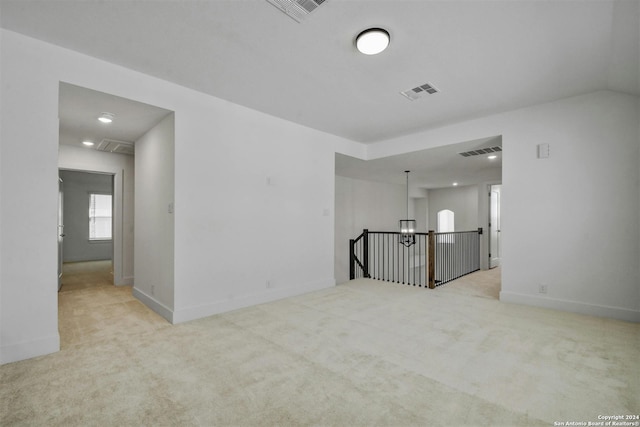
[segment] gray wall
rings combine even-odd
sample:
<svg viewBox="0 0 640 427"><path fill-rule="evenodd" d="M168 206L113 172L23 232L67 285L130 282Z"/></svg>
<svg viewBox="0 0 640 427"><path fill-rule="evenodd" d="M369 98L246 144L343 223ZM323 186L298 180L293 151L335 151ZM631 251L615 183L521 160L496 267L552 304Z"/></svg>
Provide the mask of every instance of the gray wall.
<svg viewBox="0 0 640 427"><path fill-rule="evenodd" d="M136 142L135 171L136 190L135 195L135 249L134 264L135 272L134 295L143 301L161 315L171 321L174 307L174 217L173 213L174 195L174 114L170 114Z"/></svg>
<svg viewBox="0 0 640 427"><path fill-rule="evenodd" d="M112 175L61 170L59 174L63 181L64 197L64 225L63 262L71 262L112 259L113 247L112 241L89 241L89 193L113 194L113 179Z"/></svg>
<svg viewBox="0 0 640 427"><path fill-rule="evenodd" d="M398 221L406 217L406 186L400 185L361 180L339 176L335 176L335 273L336 283L342 283L349 280L349 240L361 234L364 228L374 231L396 231L398 227ZM410 198L410 212L414 211L414 200Z"/></svg>
<svg viewBox="0 0 640 427"><path fill-rule="evenodd" d="M478 185L428 190L428 212L429 229L437 231L437 213L442 210L447 209L453 211L455 215L454 219L455 227L455 231L465 231L476 230L478 226Z"/></svg>

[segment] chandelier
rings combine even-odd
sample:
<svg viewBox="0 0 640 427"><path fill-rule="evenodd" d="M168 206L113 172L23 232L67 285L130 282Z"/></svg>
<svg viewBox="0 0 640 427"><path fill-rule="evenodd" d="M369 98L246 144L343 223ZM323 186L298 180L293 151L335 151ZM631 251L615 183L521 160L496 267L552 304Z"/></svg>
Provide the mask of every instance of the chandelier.
<svg viewBox="0 0 640 427"><path fill-rule="evenodd" d="M402 219L399 221L400 235L400 243L404 245L405 247L409 247L415 243L415 237L416 223L415 219ZM409 218L409 175L410 171L405 171L406 175L406 199L407 213L406 218Z"/></svg>

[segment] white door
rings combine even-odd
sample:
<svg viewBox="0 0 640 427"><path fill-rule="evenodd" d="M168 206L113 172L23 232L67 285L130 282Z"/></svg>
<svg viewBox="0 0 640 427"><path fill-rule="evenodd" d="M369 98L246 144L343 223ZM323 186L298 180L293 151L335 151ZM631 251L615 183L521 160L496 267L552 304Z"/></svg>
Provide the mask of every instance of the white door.
<svg viewBox="0 0 640 427"><path fill-rule="evenodd" d="M489 242L489 266L491 269L500 265L501 251L500 207L501 185L491 185L489 194L490 198L489 233L490 237Z"/></svg>
<svg viewBox="0 0 640 427"><path fill-rule="evenodd" d="M57 228L58 238L57 236L58 242L58 290L60 290L62 284L62 280L63 252L64 227L63 214L63 182L61 178L59 178L59 189L58 212L58 224Z"/></svg>

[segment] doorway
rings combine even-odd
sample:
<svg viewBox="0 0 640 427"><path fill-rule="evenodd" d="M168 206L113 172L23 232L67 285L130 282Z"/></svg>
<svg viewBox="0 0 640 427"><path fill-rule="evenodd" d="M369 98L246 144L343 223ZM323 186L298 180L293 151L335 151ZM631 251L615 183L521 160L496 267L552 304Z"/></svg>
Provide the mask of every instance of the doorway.
<svg viewBox="0 0 640 427"><path fill-rule="evenodd" d="M135 216L141 212L151 219L165 212L145 211L145 206L138 203L139 192L153 197L161 190L149 184L140 191L135 191L146 180L136 178L138 167L143 177L147 168L158 169L168 181L173 182L173 168L170 172L146 151L136 149L150 144L165 158L173 162L173 112L162 108L67 83L59 82L59 130L58 165L63 181L67 181L65 174L85 174L110 181L110 191L98 185L83 189L82 224L75 224L80 229L72 230L73 221L68 218L69 212L68 206L63 208L64 232L60 233L62 240L61 258L68 262L62 265L62 286L58 295L58 323L62 348L88 343L100 336L125 333L133 324L145 328L155 319L145 300L141 302L134 291L134 273L144 272L147 263L143 257L134 256L135 244L140 238L139 231L134 228ZM84 249L74 252L72 239L80 233ZM144 274L137 274L136 286L146 282ZM63 184L63 192L68 193L68 187ZM170 122L172 126L168 131L165 124ZM122 323L129 325L123 330Z"/></svg>
<svg viewBox="0 0 640 427"><path fill-rule="evenodd" d="M61 206L59 217L59 227L62 231L59 235L59 260L61 264L59 274L59 292L64 285L70 285L64 276L70 264L80 264L101 261L100 271L104 269L107 264L110 275L109 279L110 285L114 284L113 266L114 254L114 174L59 169Z"/></svg>
<svg viewBox="0 0 640 427"><path fill-rule="evenodd" d="M496 184L494 185L489 185L489 266L490 269L500 266L501 258L501 190L502 184Z"/></svg>

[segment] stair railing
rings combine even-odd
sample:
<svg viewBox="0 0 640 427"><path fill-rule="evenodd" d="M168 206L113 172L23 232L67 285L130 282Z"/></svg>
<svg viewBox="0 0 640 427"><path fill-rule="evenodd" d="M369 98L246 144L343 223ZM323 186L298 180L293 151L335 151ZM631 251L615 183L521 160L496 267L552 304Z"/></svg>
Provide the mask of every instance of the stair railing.
<svg viewBox="0 0 640 427"><path fill-rule="evenodd" d="M349 261L350 269L350 280L353 280L357 278L367 278L371 277L369 274L369 259L368 252L369 254L368 243L369 243L368 230L364 229L362 234L355 239L350 239L349 248L350 263Z"/></svg>
<svg viewBox="0 0 640 427"><path fill-rule="evenodd" d="M397 232L371 231L364 229L362 234L355 239L351 239L349 247L350 259L350 279L370 278L416 286L433 288L480 269L480 235L482 235L482 227L475 231L445 233L436 233L431 230L427 233L416 233L416 243L408 248L401 244L401 234Z"/></svg>

